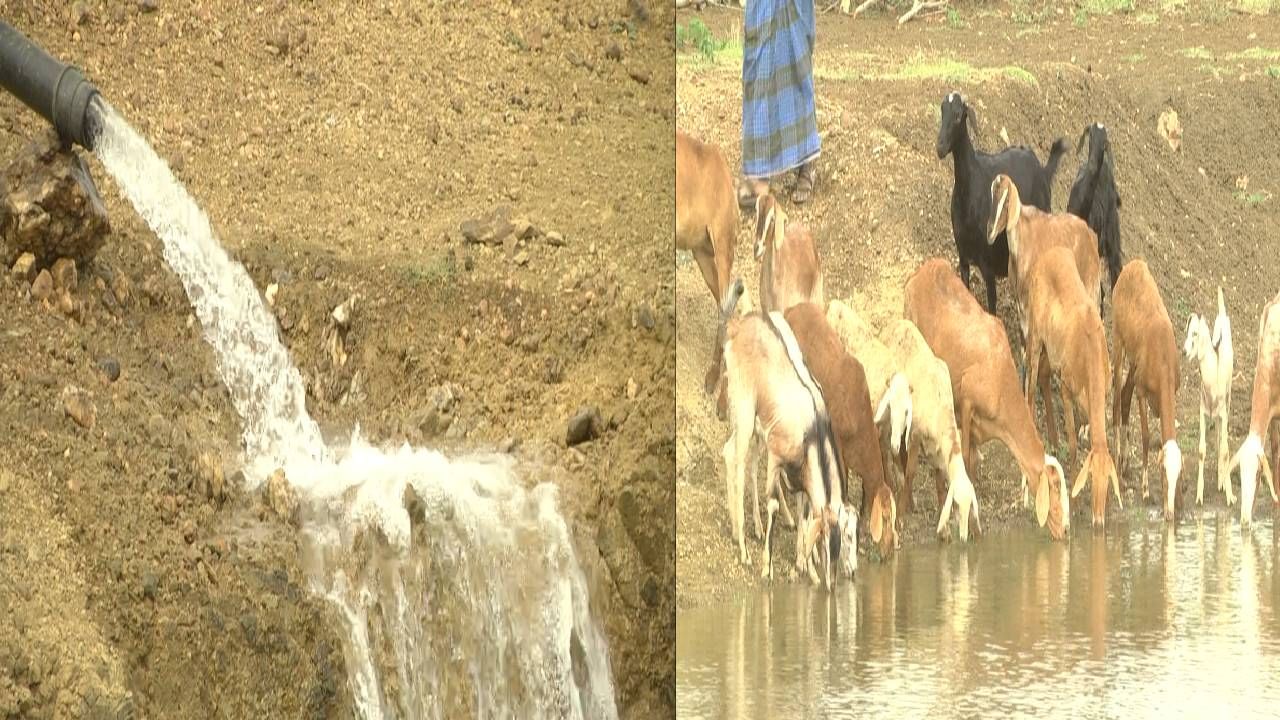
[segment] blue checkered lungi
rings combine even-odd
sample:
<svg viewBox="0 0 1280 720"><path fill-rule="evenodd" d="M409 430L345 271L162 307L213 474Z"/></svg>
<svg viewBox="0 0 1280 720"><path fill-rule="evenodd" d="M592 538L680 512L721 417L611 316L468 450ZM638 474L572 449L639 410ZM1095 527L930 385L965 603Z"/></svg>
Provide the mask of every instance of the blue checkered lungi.
<svg viewBox="0 0 1280 720"><path fill-rule="evenodd" d="M815 31L814 0L748 0L744 24L742 165L747 178L765 179L795 168L817 156L820 150L820 140L817 130L812 65Z"/></svg>

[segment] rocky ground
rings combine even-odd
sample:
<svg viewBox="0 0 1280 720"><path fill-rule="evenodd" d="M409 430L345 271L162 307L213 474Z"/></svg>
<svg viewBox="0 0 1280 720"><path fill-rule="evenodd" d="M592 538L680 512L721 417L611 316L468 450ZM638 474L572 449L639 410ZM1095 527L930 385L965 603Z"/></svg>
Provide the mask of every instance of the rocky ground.
<svg viewBox="0 0 1280 720"><path fill-rule="evenodd" d="M1074 143L1087 122L1103 122L1111 133L1121 198L1122 241L1126 258L1145 258L1153 268L1181 344L1189 312L1214 313L1216 286L1222 285L1235 330L1236 366L1230 432L1233 453L1247 430L1259 313L1276 292L1280 244L1274 229L1280 217L1280 161L1265 149L1280 130L1280 116L1258 109L1276 107L1280 97L1280 16L1242 12L1261 3L1181 3L1111 15L1091 12L1108 3L957 3L958 11L899 25L880 11L855 19L834 13L819 15L815 64L818 122L824 139L816 201L800 210L787 203L792 219L808 223L818 243L828 298L844 298L877 325L901 313L902 285L926 257L956 258L948 214L953 162L936 156L940 101L951 89L963 92L980 117L976 144L991 150L1009 143L1032 145L1043 160L1056 136ZM724 508L722 447L726 431L701 387L715 332L716 309L690 256L678 257L677 421L678 598L684 608L757 587L759 568L739 567ZM732 166L738 168L741 90L741 12L713 9L679 14L678 26L700 18L727 47L708 60L696 52L683 52L677 62L677 127L724 148ZM975 480L986 530L1002 523L1032 523L1017 491L1018 475L1005 448L992 443ZM1178 438L1186 459L1181 490L1182 516L1193 513L1199 374L1184 360L1178 402ZM922 477L915 481L917 512L905 520L903 553L915 542L931 542L938 509L931 482ZM743 217L735 265L754 296L759 270L749 252L749 218ZM1053 206L1062 211L1081 158L1068 154L1055 178ZM1158 513L1156 502L1142 504L1135 461L1124 478L1127 513ZM1222 503L1212 459L1206 469L1206 512L1239 515ZM1177 151L1158 129L1159 117L1175 110L1183 131ZM1000 313L1010 331L1016 328L1007 286L1000 284ZM1074 529L1087 528L1087 507L1075 507ZM1273 513L1269 498L1258 501L1254 517ZM753 559L763 545L748 540Z"/></svg>
<svg viewBox="0 0 1280 720"><path fill-rule="evenodd" d="M284 339L308 383L308 407L329 433L348 433L356 424L375 441L424 443L456 449L498 447L533 463L563 467L561 497L606 635L623 717L670 716L674 710L673 402L674 284L669 243L673 194L669 157L672 133L671 8L637 2L478 4L430 8L408 2L299 4L178 1L42 3L0 0L0 15L56 55L78 65L169 162L210 218L222 242L270 296ZM235 467L239 425L178 279L164 263L159 242L89 157L113 230L94 261L79 265L74 290L58 282L45 302L36 271L5 272L0 291L0 577L0 717L349 717L353 712L333 610L305 591L295 532L243 489ZM18 157L45 132L43 122L7 96L0 98L0 164ZM355 297L348 328L334 345L331 312Z"/></svg>

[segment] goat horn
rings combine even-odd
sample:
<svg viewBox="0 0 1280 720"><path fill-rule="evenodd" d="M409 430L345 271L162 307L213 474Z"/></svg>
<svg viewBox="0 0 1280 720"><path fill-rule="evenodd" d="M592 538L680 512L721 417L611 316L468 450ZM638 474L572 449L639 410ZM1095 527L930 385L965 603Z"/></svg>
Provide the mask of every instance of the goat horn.
<svg viewBox="0 0 1280 720"><path fill-rule="evenodd" d="M1088 136L1090 131L1090 127L1086 126L1079 139L1076 146L1076 154L1078 155L1083 148L1085 141Z"/></svg>

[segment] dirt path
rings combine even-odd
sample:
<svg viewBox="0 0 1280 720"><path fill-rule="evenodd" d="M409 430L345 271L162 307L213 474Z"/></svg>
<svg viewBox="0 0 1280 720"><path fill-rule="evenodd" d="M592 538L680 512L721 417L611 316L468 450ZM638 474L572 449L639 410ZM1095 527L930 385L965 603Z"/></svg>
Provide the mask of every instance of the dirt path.
<svg viewBox="0 0 1280 720"><path fill-rule="evenodd" d="M84 22L65 5L0 0L0 15L61 58L78 64L166 158L260 287L278 284L275 307L285 341L308 383L308 406L328 433L349 433L356 424L375 441L469 448L506 447L556 480L606 634L623 717L670 715L674 707L674 605L672 433L674 310L669 241L673 198L672 167L650 160L671 152L672 9L631 3L468 5L430 11L407 1L320 4L160 1L152 13L133 3L83 2ZM80 280L85 319L73 322L26 300L26 287L7 278L0 288L0 457L5 458L0 490L0 577L0 606L15 608L16 624L0 623L0 712L50 718L101 694L109 706L128 699L140 717L278 717L348 717L350 708L340 641L330 607L308 595L297 558L297 537L231 484L224 504L207 498L199 456L230 463L238 447L238 423L178 280L163 263L160 245L94 163L114 226L112 241ZM506 207L545 234L494 246L464 242L459 225ZM0 158L12 157L43 124L7 96L0 98ZM334 306L358 294L345 365L334 362L322 333ZM58 393L71 383L93 392L98 424L85 432L63 416ZM582 405L597 408L607 428L597 441L566 449L566 422ZM461 397L447 422L426 421L440 388L451 382ZM119 362L122 379L108 384L96 367L107 356Z"/></svg>
<svg viewBox="0 0 1280 720"><path fill-rule="evenodd" d="M818 240L828 297L848 299L877 325L901 313L902 283L925 257L956 258L948 219L953 164L935 156L940 101L952 89L964 93L980 117L979 148L1000 148L1002 127L1012 143L1032 145L1043 159L1053 138L1064 136L1073 144L1087 122L1106 123L1116 155L1125 257L1147 259L1156 275L1181 343L1190 311L1211 312L1221 283L1235 327L1236 369L1230 434L1233 452L1247 429L1247 410L1255 360L1257 316L1278 287L1270 279L1279 271L1280 157L1265 151L1280 131L1280 116L1259 109L1280 107L1280 19L1198 11L1168 16L1088 17L1078 24L1071 13L1013 11L1001 4L998 11L961 12L962 29L942 18L899 27L883 15L855 20L834 14L819 16L815 65L819 128L824 140L816 202L790 215L809 224ZM715 308L696 269L686 254L677 262L677 410L678 594L683 608L755 586L758 564L749 573L735 562L724 505L722 447L726 431L700 387L714 336ZM736 168L739 155L741 60L732 43L713 63L684 56L677 64L677 127L723 147ZM989 445L976 482L986 523L1031 521L1017 502L1017 473L1005 448ZM1178 399L1180 445L1186 458L1181 489L1183 503L1194 500L1198 376L1184 360ZM916 479L917 512L907 520L906 542L929 542L938 507L929 483ZM741 39L741 13L716 9L699 15L719 38ZM759 269L750 255L748 219L744 217L735 266L754 296ZM1176 154L1156 131L1158 115L1169 107L1177 111L1184 128L1183 147ZM1080 160L1069 154L1055 178L1054 208L1062 210ZM1213 486L1212 460L1206 471L1208 512L1227 512ZM1000 310L1008 328L1015 328L1007 287L1000 286ZM1123 479L1135 512L1153 512L1132 496L1137 467ZM1075 526L1087 526L1087 510L1076 509ZM1270 502L1258 502L1257 515L1271 513ZM1246 193L1236 187L1242 176L1249 178ZM760 543L748 545L757 558Z"/></svg>

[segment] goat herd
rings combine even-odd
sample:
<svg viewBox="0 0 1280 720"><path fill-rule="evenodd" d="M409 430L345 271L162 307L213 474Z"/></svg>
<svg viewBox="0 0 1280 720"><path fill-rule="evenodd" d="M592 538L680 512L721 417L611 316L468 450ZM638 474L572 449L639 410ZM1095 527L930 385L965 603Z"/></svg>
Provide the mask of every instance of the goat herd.
<svg viewBox="0 0 1280 720"><path fill-rule="evenodd" d="M955 160L951 215L961 274L946 259L929 259L906 280L903 316L877 332L843 301L826 303L815 239L767 193L755 199L754 253L761 266L760 312L737 313L743 281L731 278L738 210L732 175L721 151L678 132L676 147L677 247L691 251L722 312L706 385L730 431L723 451L730 522L742 564L749 564L744 537L744 495L749 473L756 535L764 538L763 576L771 576L770 538L776 512L797 529L796 569L819 583L818 563L830 588L834 561L849 575L856 567L858 537L867 535L885 556L898 547L899 512L912 512L912 477L921 458L933 469L940 508L937 533L945 534L954 504L961 540L982 529L973 481L979 447L994 439L1007 446L1021 473L1024 505L1033 504L1036 521L1058 540L1069 530L1071 501L1091 479L1092 523L1101 527L1112 491L1122 508L1116 457L1123 457L1133 394L1139 392L1142 494L1148 498L1148 407L1160 421L1158 460L1165 480L1164 513L1171 520L1182 463L1174 422L1179 360L1172 322L1146 261L1121 262L1118 197L1108 136L1103 124L1088 125L1076 148L1088 141L1089 154L1074 180L1066 214L1050 211L1050 184L1068 144L1058 138L1043 167L1032 150L1015 146L990 155L975 149L967 127L974 112L955 91L942 102L938 156ZM1280 359L1280 295L1262 311L1249 435L1228 464L1227 429L1233 356L1230 324L1220 287L1215 322L1191 314L1182 351L1201 368L1198 504L1203 502L1206 420L1217 423L1217 484L1229 505L1236 503L1229 475L1239 466L1241 525L1250 524L1259 466L1274 500L1277 492L1261 441L1280 410L1280 386L1273 382ZM1066 469L1048 450L1059 447L1049 383L1057 376L1071 467L1076 464L1077 423L1088 430L1089 449L1068 492ZM1009 278L1018 322L1021 375L996 306L995 278ZM753 446L759 438L767 449L766 520L762 528ZM1109 356L1103 321L1102 260L1108 264L1113 345ZM976 265L987 289L985 310L969 291L970 265ZM1108 443L1106 406L1108 388L1112 395L1116 456ZM855 512L847 476L860 477L863 494ZM903 476L897 497L890 489L887 469L896 465ZM1034 417L1037 388L1045 410L1043 439ZM1280 466L1279 431L1270 438ZM788 494L797 502L797 517L787 507Z"/></svg>

